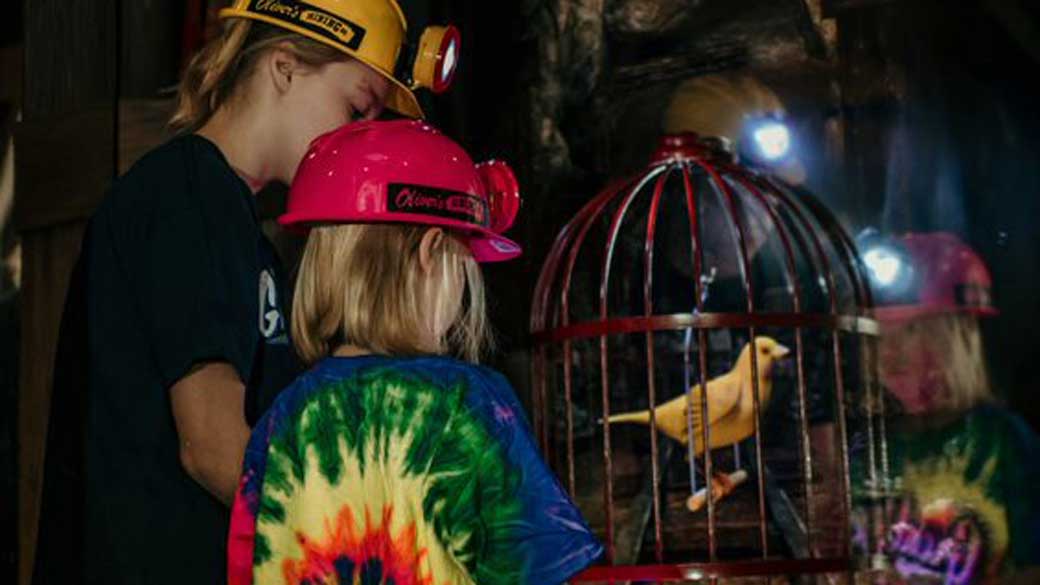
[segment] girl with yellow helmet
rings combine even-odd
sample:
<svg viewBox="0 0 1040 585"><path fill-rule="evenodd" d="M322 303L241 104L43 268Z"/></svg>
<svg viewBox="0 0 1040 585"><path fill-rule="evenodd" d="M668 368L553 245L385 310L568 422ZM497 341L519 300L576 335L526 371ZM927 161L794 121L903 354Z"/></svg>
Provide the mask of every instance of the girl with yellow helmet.
<svg viewBox="0 0 1040 585"><path fill-rule="evenodd" d="M188 64L172 124L181 134L146 155L117 181L89 223L65 315L64 344L56 364L55 406L88 412L83 444L50 446L49 472L36 566L36 582L143 583L216 583L224 581L229 505L234 497L250 426L300 370L289 339L283 270L261 228L253 195L271 181L290 183L311 139L349 122L377 118L386 108L411 119L423 116L412 90L422 87L443 92L451 82L461 40L455 28L430 27L410 45L404 15L395 0L237 0L220 13L225 29ZM78 454L60 462L62 453Z"/></svg>

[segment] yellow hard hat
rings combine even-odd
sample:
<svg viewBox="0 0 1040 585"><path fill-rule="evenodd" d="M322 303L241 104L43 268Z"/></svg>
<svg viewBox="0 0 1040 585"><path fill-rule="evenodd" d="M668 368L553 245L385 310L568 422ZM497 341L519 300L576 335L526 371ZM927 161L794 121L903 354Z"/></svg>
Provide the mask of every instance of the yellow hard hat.
<svg viewBox="0 0 1040 585"><path fill-rule="evenodd" d="M408 55L410 68L397 66L402 53L407 47L407 21L396 0L309 0L305 2L294 0L236 0L232 6L220 11L220 18L246 18L277 26L333 47L366 64L393 83L392 90L388 97L387 107L409 117L420 118L424 115L412 91L424 86L440 94L450 86L458 60L461 36L454 27L428 27L422 34L416 51Z"/></svg>
<svg viewBox="0 0 1040 585"><path fill-rule="evenodd" d="M725 138L735 143L740 139L746 121L753 118L784 114L783 105L775 93L754 78L744 74L712 74L692 78L679 85L672 95L664 120L664 130L669 133L692 131L701 135Z"/></svg>
<svg viewBox="0 0 1040 585"><path fill-rule="evenodd" d="M680 84L673 92L663 118L663 130L667 133L694 132L702 136L724 138L740 152L748 145L741 143L749 138L748 130L768 120L784 120L785 111L782 101L773 91L754 77L743 73L720 73L694 77ZM797 156L788 156L770 165L772 170L787 181L796 184L805 181L805 169Z"/></svg>

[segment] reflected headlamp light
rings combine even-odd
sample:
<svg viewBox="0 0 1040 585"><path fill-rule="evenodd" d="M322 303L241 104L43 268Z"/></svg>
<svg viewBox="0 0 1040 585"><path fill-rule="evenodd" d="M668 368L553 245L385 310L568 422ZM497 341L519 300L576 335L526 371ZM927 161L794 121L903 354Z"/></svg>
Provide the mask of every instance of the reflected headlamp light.
<svg viewBox="0 0 1040 585"><path fill-rule="evenodd" d="M778 121L771 121L759 125L752 133L754 145L763 159L773 161L781 159L790 152L791 140L790 133L786 125Z"/></svg>
<svg viewBox="0 0 1040 585"><path fill-rule="evenodd" d="M860 258L877 306L910 304L918 302L918 286L913 260L908 250L896 239L882 237L876 229L869 228L857 237L857 244L860 254Z"/></svg>
<svg viewBox="0 0 1040 585"><path fill-rule="evenodd" d="M746 123L742 133L740 153L741 157L759 165L775 165L787 159L792 151L792 134L789 127L779 116L771 116L755 118Z"/></svg>

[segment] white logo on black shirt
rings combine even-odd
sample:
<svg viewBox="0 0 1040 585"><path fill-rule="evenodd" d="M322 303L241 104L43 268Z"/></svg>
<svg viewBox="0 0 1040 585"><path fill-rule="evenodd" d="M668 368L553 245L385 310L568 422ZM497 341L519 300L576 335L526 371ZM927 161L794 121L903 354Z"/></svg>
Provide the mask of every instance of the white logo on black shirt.
<svg viewBox="0 0 1040 585"><path fill-rule="evenodd" d="M259 282L259 330L261 334L269 343L286 343L284 320L278 304L278 293L273 275L270 270L266 269L261 272Z"/></svg>

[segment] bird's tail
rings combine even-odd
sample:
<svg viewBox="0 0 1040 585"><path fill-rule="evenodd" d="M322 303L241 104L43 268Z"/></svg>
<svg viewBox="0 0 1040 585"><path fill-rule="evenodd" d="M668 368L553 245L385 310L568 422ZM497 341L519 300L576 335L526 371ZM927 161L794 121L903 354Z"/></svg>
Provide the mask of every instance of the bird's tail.
<svg viewBox="0 0 1040 585"><path fill-rule="evenodd" d="M650 410L643 410L643 411L624 413L611 416L607 419L610 423L628 423L649 424L650 418Z"/></svg>

